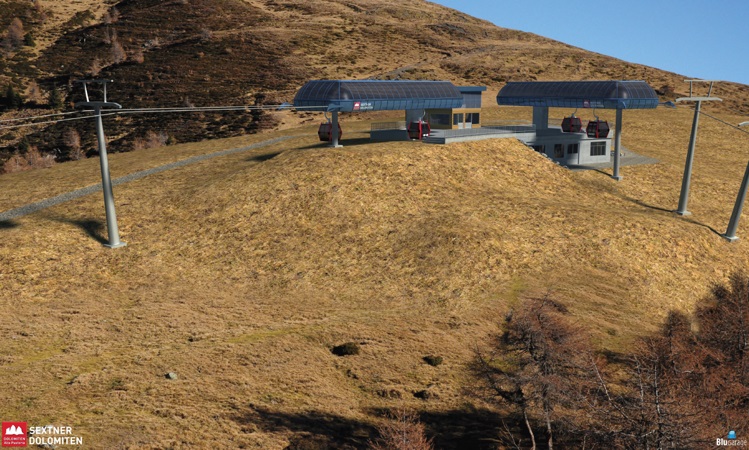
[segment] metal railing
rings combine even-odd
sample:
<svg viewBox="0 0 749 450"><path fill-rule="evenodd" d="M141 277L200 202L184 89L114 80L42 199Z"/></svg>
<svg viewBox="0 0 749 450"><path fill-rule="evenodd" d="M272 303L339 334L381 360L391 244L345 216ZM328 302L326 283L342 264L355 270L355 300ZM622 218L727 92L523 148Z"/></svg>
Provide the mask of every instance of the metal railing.
<svg viewBox="0 0 749 450"><path fill-rule="evenodd" d="M535 126L531 124L532 125L500 125L484 126L480 128L447 130L432 130L430 136L430 137L441 138L449 138L469 136L499 135L504 134L529 133L535 132Z"/></svg>

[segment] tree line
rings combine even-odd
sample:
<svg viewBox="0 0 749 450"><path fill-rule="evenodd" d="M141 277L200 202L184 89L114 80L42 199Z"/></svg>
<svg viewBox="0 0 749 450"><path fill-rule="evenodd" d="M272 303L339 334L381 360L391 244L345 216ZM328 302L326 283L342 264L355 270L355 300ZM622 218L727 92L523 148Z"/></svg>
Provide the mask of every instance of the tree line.
<svg viewBox="0 0 749 450"><path fill-rule="evenodd" d="M720 445L745 443L749 427L749 278L743 271L732 274L726 284L715 284L708 295L700 300L692 317L680 312L671 312L656 333L637 339L631 349L620 354L594 348L587 332L578 324L565 306L550 295L525 300L511 310L501 322L501 331L477 350L470 367L476 383L472 390L473 394L494 403L502 412L497 421L501 431L496 441L499 449L692 449L715 448L720 438ZM379 438L369 443L369 449L428 450L435 448L428 431L413 412L399 409L378 429Z"/></svg>
<svg viewBox="0 0 749 450"><path fill-rule="evenodd" d="M477 351L472 367L483 396L512 411L514 419L503 427L502 445L507 448L568 448L679 449L705 448L714 446L717 438L725 438L730 431L746 437L749 421L749 279L744 273L734 273L727 284L713 286L709 295L700 301L692 318L680 312L671 312L657 333L638 340L629 352L618 354L596 352L583 328L575 323L566 307L549 295L525 301L505 316L501 331L488 346Z"/></svg>

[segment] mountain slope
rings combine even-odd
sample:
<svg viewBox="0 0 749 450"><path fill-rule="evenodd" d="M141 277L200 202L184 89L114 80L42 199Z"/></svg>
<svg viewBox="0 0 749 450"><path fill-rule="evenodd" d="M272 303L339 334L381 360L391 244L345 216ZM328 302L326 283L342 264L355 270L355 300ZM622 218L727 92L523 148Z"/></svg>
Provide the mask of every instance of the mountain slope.
<svg viewBox="0 0 749 450"><path fill-rule="evenodd" d="M34 423L72 424L88 445L100 448L182 448L215 446L277 448L362 448L374 434L383 410L404 406L420 411L441 448L478 448L497 433L501 414L464 390L472 381L466 368L476 346L494 331L509 306L522 298L552 292L594 336L599 348L615 352L655 327L670 310L690 311L712 282L749 263L747 241L728 244L710 229L723 229L732 208L725 194L736 189L748 153L715 122L705 121L700 145L715 151L711 158L701 151L696 161L690 219L667 212L676 202L691 114L689 110L628 112L625 145L663 161L655 165L623 168L624 180L618 184L600 172L571 173L511 139L438 146L415 142L363 144L365 134L349 130L354 138L342 150L319 147L312 126L286 132L299 136L289 141L164 172L116 187L120 231L127 247L111 251L100 246L104 230L100 195L91 195L2 225L0 306L7 313L2 325L2 391L8 393L0 414ZM34 201L45 195L40 180L58 180L75 189L96 178L96 159L0 177L0 190ZM276 135L270 134L111 155L110 163L118 175L229 147L240 147ZM329 352L332 346L351 341L361 344L361 355L340 358ZM421 359L432 353L446 358L440 367L430 367Z"/></svg>

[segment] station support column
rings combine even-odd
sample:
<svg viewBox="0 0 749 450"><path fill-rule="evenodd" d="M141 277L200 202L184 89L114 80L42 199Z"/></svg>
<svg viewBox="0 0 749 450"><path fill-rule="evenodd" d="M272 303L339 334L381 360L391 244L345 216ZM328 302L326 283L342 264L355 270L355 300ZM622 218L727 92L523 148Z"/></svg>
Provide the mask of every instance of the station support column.
<svg viewBox="0 0 749 450"><path fill-rule="evenodd" d="M614 160L613 173L612 178L617 181L619 181L623 178L620 175L620 167L621 145L622 120L623 112L622 108L616 108L616 127L615 131L614 154Z"/></svg>

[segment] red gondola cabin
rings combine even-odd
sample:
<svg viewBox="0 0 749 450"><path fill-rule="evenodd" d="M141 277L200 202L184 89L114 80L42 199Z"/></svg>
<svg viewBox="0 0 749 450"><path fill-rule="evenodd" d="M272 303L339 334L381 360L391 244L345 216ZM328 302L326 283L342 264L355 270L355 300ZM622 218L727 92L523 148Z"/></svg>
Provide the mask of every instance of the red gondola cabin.
<svg viewBox="0 0 749 450"><path fill-rule="evenodd" d="M586 128L587 136L591 138L607 138L610 130L609 126L607 121L596 120L594 121L589 121L589 122Z"/></svg>
<svg viewBox="0 0 749 450"><path fill-rule="evenodd" d="M581 132L582 126L581 119L573 115L563 119L561 127L563 132L574 133Z"/></svg>
<svg viewBox="0 0 749 450"><path fill-rule="evenodd" d="M330 142L332 139L332 122L325 122L320 125L318 132L318 136L321 142ZM342 136L342 129L339 123L338 132L338 139L340 140Z"/></svg>
<svg viewBox="0 0 749 450"><path fill-rule="evenodd" d="M411 122L408 127L409 138L413 140L420 140L424 137L429 137L431 130L431 128L428 122L419 121L417 122Z"/></svg>

